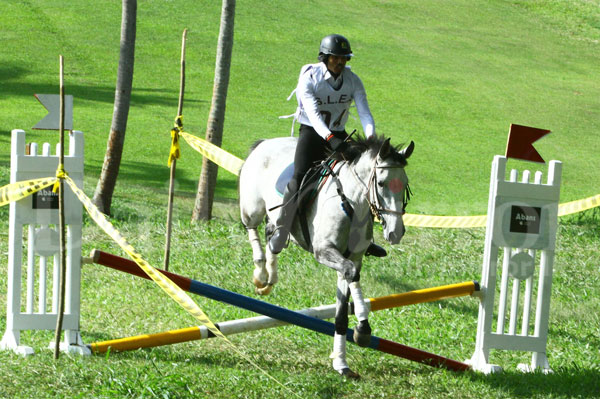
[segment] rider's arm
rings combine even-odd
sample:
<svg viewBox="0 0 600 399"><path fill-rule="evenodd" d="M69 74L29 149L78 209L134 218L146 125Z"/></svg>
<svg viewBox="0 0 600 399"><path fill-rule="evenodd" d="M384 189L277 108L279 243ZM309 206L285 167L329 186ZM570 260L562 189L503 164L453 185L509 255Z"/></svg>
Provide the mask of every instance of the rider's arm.
<svg viewBox="0 0 600 399"><path fill-rule="evenodd" d="M307 72L300 76L297 88L296 93L301 103L305 113L309 120L312 126L320 136L326 139L331 133L328 127L324 122L318 108L317 100L314 94L315 83L311 77L311 73Z"/></svg>
<svg viewBox="0 0 600 399"><path fill-rule="evenodd" d="M358 76L354 75L355 79L355 86L354 99L359 117L366 137L368 138L375 134L375 125L374 120L369 107L367 100L366 92L364 86L362 82Z"/></svg>

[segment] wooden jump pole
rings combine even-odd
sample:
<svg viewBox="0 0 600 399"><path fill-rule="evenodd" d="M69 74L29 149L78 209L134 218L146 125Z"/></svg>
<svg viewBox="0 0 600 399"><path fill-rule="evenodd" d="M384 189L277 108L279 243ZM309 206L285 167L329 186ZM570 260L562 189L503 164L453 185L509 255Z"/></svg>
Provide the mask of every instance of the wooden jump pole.
<svg viewBox="0 0 600 399"><path fill-rule="evenodd" d="M203 325L152 334L147 334L93 343L89 346L94 353L105 353L109 348L113 351L123 351L174 344L196 340L214 338L213 334ZM470 295L477 291L479 287L475 281L444 286L375 298L369 298L365 301L368 308L372 311L456 297ZM225 336L230 335L288 325L289 324L266 316L259 316L248 318L222 322L215 325ZM336 305L332 304L300 310L296 312L321 319L329 319L335 316ZM349 315L353 313L353 304L350 303Z"/></svg>
<svg viewBox="0 0 600 399"><path fill-rule="evenodd" d="M334 324L321 319L297 312L262 301L168 272L161 271L184 290L215 300L258 313L286 323L292 324L331 336L336 332ZM372 336L369 348L428 365L456 371L462 371L470 369L469 365L434 354L374 336ZM136 263L130 260L98 251L94 251L92 257L95 263L100 264L144 278L145 274ZM353 342L353 330L349 329L347 335L347 340ZM186 331L178 334L195 334L192 330ZM392 302L380 302L380 306L386 305ZM475 283L471 282L471 286L474 292ZM431 297L431 293L427 293L427 298Z"/></svg>
<svg viewBox="0 0 600 399"><path fill-rule="evenodd" d="M216 337L204 326L194 326L192 327L174 330L153 334L144 334L136 336L98 342L90 344L91 350L95 353L106 353L109 349L112 351L125 351L181 343L196 340L206 339ZM227 321L215 324L218 329L226 336L265 329L288 325L288 323L266 316L258 316L242 319ZM331 305L324 305L319 307L304 309L296 312L320 319L328 319L334 317L335 313L335 304Z"/></svg>

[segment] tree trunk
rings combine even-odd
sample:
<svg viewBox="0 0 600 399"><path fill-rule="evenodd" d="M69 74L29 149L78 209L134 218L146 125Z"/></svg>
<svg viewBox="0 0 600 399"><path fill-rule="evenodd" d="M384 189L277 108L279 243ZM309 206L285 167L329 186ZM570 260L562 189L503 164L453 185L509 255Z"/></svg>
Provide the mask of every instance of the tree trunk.
<svg viewBox="0 0 600 399"><path fill-rule="evenodd" d="M112 198L118 175L123 149L129 109L133 77L136 28L137 0L122 0L122 16L120 46L120 52L113 116L103 167L93 198L93 202L101 211L109 216Z"/></svg>
<svg viewBox="0 0 600 399"><path fill-rule="evenodd" d="M206 140L218 146L222 144L223 129L225 116L226 100L229 80L234 30L235 0L223 0L217 52L215 73L212 102L207 125ZM208 220L212 218L212 209L217 178L218 166L204 157L201 170L195 204L191 221Z"/></svg>

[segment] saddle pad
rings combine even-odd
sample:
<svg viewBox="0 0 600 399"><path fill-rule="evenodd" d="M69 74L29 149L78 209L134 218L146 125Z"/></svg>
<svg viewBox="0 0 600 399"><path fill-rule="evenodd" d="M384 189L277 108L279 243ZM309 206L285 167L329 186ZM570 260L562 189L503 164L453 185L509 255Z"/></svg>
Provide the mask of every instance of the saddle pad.
<svg viewBox="0 0 600 399"><path fill-rule="evenodd" d="M282 197L286 187L288 183L291 179L293 175L294 171L294 164L293 162L285 168L278 178L276 184L275 183L275 188L278 194Z"/></svg>

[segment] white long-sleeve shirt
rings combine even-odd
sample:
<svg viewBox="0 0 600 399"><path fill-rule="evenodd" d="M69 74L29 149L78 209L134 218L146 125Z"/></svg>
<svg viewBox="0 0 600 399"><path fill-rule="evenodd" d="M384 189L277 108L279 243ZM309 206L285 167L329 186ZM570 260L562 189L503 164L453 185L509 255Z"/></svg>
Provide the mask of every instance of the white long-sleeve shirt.
<svg viewBox="0 0 600 399"><path fill-rule="evenodd" d="M296 91L298 103L297 119L302 123L313 127L319 135L326 139L332 131L343 131L349 115L349 110L353 100L355 103L364 133L367 138L375 133L375 124L368 105L366 94L363 84L359 77L346 67L336 80L323 62L315 64L309 64L302 67Z"/></svg>

